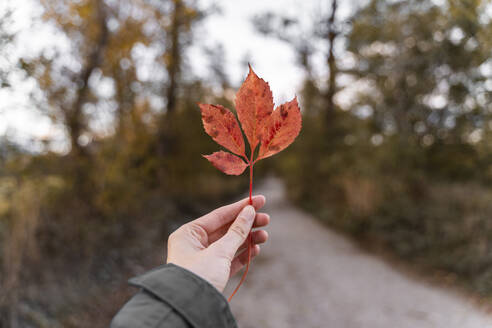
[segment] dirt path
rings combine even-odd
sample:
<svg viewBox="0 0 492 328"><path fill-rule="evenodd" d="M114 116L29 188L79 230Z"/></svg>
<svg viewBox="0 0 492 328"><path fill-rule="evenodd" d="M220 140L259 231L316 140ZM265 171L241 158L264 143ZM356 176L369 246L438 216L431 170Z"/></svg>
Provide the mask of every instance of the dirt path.
<svg viewBox="0 0 492 328"><path fill-rule="evenodd" d="M231 306L241 328L312 328L316 327L331 328L425 328L429 327L458 328L481 328L492 327L492 316L486 314L453 292L414 280L395 270L378 258L364 253L345 238L329 230L307 214L285 202L282 185L278 180L270 179L254 193L264 193L267 197L266 210L272 218L269 243L263 247L261 256L252 264L252 270L244 285L232 301ZM226 295L230 295L230 289L237 283L235 279L226 291Z"/></svg>

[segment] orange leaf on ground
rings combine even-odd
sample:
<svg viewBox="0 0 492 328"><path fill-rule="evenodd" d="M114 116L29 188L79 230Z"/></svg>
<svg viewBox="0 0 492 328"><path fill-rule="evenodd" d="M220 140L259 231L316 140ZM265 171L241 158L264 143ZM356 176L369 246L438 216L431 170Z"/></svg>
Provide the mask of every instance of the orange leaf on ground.
<svg viewBox="0 0 492 328"><path fill-rule="evenodd" d="M249 142L252 153L258 144L263 128L265 122L272 112L274 106L272 93L267 82L257 76L250 66L250 70L246 79L237 92L235 102L237 114L243 130Z"/></svg>
<svg viewBox="0 0 492 328"><path fill-rule="evenodd" d="M230 153L222 151L212 153L211 155L201 155L208 160L217 168L223 172L229 175L238 175L242 174L245 169L248 165L239 157Z"/></svg>
<svg viewBox="0 0 492 328"><path fill-rule="evenodd" d="M219 144L232 152L241 156L245 156L245 146L243 137L238 123L233 113L228 109L220 105L202 104L198 104L201 110L203 126L207 134L208 134Z"/></svg>
<svg viewBox="0 0 492 328"><path fill-rule="evenodd" d="M291 144L298 135L301 129L302 121L300 110L296 97L291 101L280 105L272 114L265 125L261 138L261 143L258 156L258 160L269 157L281 151Z"/></svg>

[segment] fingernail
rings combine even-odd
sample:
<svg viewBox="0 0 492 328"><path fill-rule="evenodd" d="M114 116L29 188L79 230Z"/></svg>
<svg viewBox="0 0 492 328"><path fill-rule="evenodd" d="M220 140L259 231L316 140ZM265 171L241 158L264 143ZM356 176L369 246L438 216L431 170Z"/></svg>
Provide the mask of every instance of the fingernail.
<svg viewBox="0 0 492 328"><path fill-rule="evenodd" d="M247 205L242 211L241 215L249 221L253 221L255 216L255 210L253 206L249 205Z"/></svg>

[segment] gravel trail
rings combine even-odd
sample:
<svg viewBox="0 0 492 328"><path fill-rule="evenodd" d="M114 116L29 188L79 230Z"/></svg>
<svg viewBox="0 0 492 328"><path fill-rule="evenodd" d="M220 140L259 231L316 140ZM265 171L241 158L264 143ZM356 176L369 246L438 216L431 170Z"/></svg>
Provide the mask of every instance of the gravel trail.
<svg viewBox="0 0 492 328"><path fill-rule="evenodd" d="M287 203L281 182L276 179L269 179L254 192L261 193L267 196L265 211L271 215L272 221L269 228L270 240L262 249L262 253L253 263L245 283L230 303L240 328L425 328L431 327L444 328L492 328L492 316L479 309L457 293L416 280L394 269L377 257L363 252L349 240L335 233L319 223L310 215ZM229 284L224 294L228 295L237 282L238 277Z"/></svg>

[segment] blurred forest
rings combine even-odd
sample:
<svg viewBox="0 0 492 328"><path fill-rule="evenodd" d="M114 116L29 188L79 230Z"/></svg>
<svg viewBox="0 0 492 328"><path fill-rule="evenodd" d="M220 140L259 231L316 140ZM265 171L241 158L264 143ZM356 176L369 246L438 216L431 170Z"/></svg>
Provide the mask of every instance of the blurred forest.
<svg viewBox="0 0 492 328"><path fill-rule="evenodd" d="M246 191L248 178L224 176L199 156L217 148L203 131L197 102L221 104L232 109L235 91L222 64L224 48L209 52L208 64L215 75L208 80L196 77L189 64L189 49L198 36L200 24L216 12L213 6L205 9L198 0L39 0L44 9L43 17L70 41L70 58L56 51L19 59L15 66L37 82L36 108L64 128L70 147L64 154L50 150L48 139L44 151L33 152L6 138L0 140L0 327L104 327L132 291L124 288L126 277L162 262L164 251L155 249L177 225ZM364 241L364 245L377 245L391 249L394 254L431 270L444 271L478 294L492 297L492 21L485 0L459 0L365 1L346 19L339 19L339 0L330 0L329 12L314 12L310 22L272 12L260 12L250 20L257 32L272 40L281 40L293 48L305 77L299 95L304 117L300 138L284 153L256 172L275 171L286 181L289 198L327 223ZM16 36L8 33L9 12L0 19L0 57L9 55L4 51ZM152 69L144 79L138 72L141 63L135 53L153 53ZM0 88L10 88L9 71L0 71Z"/></svg>

